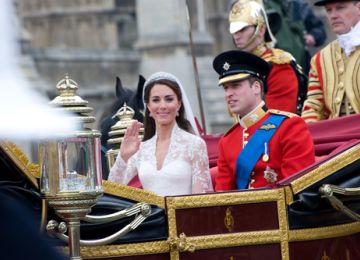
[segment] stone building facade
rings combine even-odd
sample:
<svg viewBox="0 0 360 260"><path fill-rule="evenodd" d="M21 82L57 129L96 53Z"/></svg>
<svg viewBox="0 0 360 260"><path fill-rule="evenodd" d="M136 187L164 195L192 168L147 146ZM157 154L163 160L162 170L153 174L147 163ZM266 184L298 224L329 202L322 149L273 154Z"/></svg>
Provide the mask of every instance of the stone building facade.
<svg viewBox="0 0 360 260"><path fill-rule="evenodd" d="M196 78L199 74L201 102L208 132L219 132L232 123L226 111L221 92L216 83L217 79L212 69L211 61L216 53L231 47L231 39L226 32L226 15L223 1L183 0L109 0L105 1L89 0L17 0L17 9L23 29L29 36L29 46L26 51L33 59L40 78L44 81L43 90L51 96L55 94L55 84L67 73L80 85L79 94L93 103L98 120L106 107L114 98L115 77L119 76L126 87L135 88L139 73L146 77L156 71L163 70L173 73L179 77L186 88L195 113L201 122L200 106L197 94ZM186 5L189 9L193 49L190 45L189 20L187 16ZM191 55L197 56L195 61Z"/></svg>

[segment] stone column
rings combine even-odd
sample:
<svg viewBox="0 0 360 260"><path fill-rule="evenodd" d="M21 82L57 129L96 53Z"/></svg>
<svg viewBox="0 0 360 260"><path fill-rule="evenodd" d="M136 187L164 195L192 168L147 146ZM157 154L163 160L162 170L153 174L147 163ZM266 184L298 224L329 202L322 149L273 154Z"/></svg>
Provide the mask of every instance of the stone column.
<svg viewBox="0 0 360 260"><path fill-rule="evenodd" d="M156 71L164 71L172 73L178 77L182 83L188 96L194 112L200 123L201 121L196 86L193 62L191 49L189 41L189 22L187 18L186 5L184 0L137 0L137 11L138 39L136 47L141 53L141 60L140 71L146 78ZM206 29L204 13L203 0L198 0L192 3L189 8L191 18L196 17L195 21L190 20L196 24L196 28L192 28L192 35L194 47L197 57L197 66L199 70L205 117L208 113L206 107L206 87L203 78L214 77L211 66L212 57L211 54L211 46L213 41ZM215 79L212 83L216 83ZM206 122L207 126L210 122Z"/></svg>

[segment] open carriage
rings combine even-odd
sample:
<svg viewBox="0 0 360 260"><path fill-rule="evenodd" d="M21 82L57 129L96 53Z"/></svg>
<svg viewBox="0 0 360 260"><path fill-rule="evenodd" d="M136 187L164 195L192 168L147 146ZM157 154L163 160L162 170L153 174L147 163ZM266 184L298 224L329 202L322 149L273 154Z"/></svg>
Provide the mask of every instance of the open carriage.
<svg viewBox="0 0 360 260"><path fill-rule="evenodd" d="M68 242L81 245L81 257L86 259L156 259L292 259L359 259L360 220L360 178L358 172L360 168L360 127L357 123L360 119L360 114L311 124L309 128L314 138L317 160L314 164L286 179L276 183L276 188L268 188L176 196L162 197L150 192L134 187L103 181L104 195L97 200L91 197L80 197L82 201L89 204L89 208L93 205L91 214L83 214L81 218L81 230L74 241L70 235L72 226L61 222L71 214L69 205L76 202L64 196L63 201L57 200L52 204L43 198L43 193L40 189L43 184L40 174L44 167L50 172L60 171L59 165L54 163L46 165L36 162L31 162L15 144L7 141L0 142L0 186L13 198L28 208L32 208L36 217L38 227L46 228L53 234L52 239L58 249L68 254ZM68 95L64 95L56 102L79 115L87 122L94 120L88 113L91 109L86 106L87 102L75 96L73 101ZM98 150L85 151L88 146L81 146L82 141L94 140L91 130L90 138L71 138L75 153L70 154L68 149L61 156L75 157L76 153L86 155L88 151L92 158L99 158ZM216 166L218 135L205 135L204 138L208 146L210 165ZM99 161L92 162L90 158L85 156L81 167L95 167L100 168ZM61 145L52 147L49 154L57 160L56 150L62 149ZM121 131L115 127L114 131L116 144L120 140L117 135ZM70 80L66 79L60 84L69 84ZM72 85L71 94L76 89L76 85ZM87 208L78 210L87 213ZM60 211L55 210L62 203ZM98 149L99 142L94 141ZM80 147L76 146L78 140Z"/></svg>
<svg viewBox="0 0 360 260"><path fill-rule="evenodd" d="M81 246L81 256L86 259L265 259L359 259L360 225L358 212L360 205L359 195L360 143L356 123L360 117L356 115L309 125L314 138L318 159L316 163L287 179L277 183L277 188L233 191L183 196L161 197L145 190L103 181L104 193L92 210L93 215L102 215L112 213L134 206L138 202L146 203L151 206L151 212L147 212L138 227L107 245ZM40 169L38 164L31 163L18 147L10 142L2 142L0 147L1 169L1 182L21 200L32 204L40 222L41 216L41 198L39 188L39 179ZM132 221L133 217L129 216L112 222L100 223L81 223L81 240L101 239L116 232ZM67 244L57 240L59 250L67 251ZM58 218L50 209L46 221ZM137 211L136 217L144 213ZM208 136L214 141L217 137Z"/></svg>

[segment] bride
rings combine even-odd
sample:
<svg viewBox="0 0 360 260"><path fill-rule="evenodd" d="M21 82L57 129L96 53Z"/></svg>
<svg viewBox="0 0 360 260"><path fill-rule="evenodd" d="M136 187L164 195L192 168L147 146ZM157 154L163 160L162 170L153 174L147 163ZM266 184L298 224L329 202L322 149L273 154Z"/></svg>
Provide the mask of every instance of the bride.
<svg viewBox="0 0 360 260"><path fill-rule="evenodd" d="M115 163L110 171L108 180L126 184L137 174L143 187L143 188L162 196L177 195L208 192L213 190L209 169L206 145L203 139L199 138L194 118L188 99L180 82L174 75L164 72L158 72L149 77L144 86L143 99L145 104L144 137L142 143L139 137L141 123L135 122L127 129Z"/></svg>

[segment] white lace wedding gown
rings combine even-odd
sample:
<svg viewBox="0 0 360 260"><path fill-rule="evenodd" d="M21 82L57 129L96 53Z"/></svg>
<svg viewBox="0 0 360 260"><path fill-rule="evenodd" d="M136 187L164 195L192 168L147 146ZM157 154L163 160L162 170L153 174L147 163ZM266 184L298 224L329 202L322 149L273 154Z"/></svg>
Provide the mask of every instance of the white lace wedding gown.
<svg viewBox="0 0 360 260"><path fill-rule="evenodd" d="M162 168L158 170L156 164L156 159L155 155L157 134L147 141L141 143L139 150L125 163L119 155L118 155L115 163L110 171L108 180L124 184L128 184L131 179L138 174L143 188L162 196L179 195L208 192L213 190L211 179L209 171L207 150L204 140L197 136L189 133L181 129L175 124L171 135L171 139L167 154L164 160Z"/></svg>

